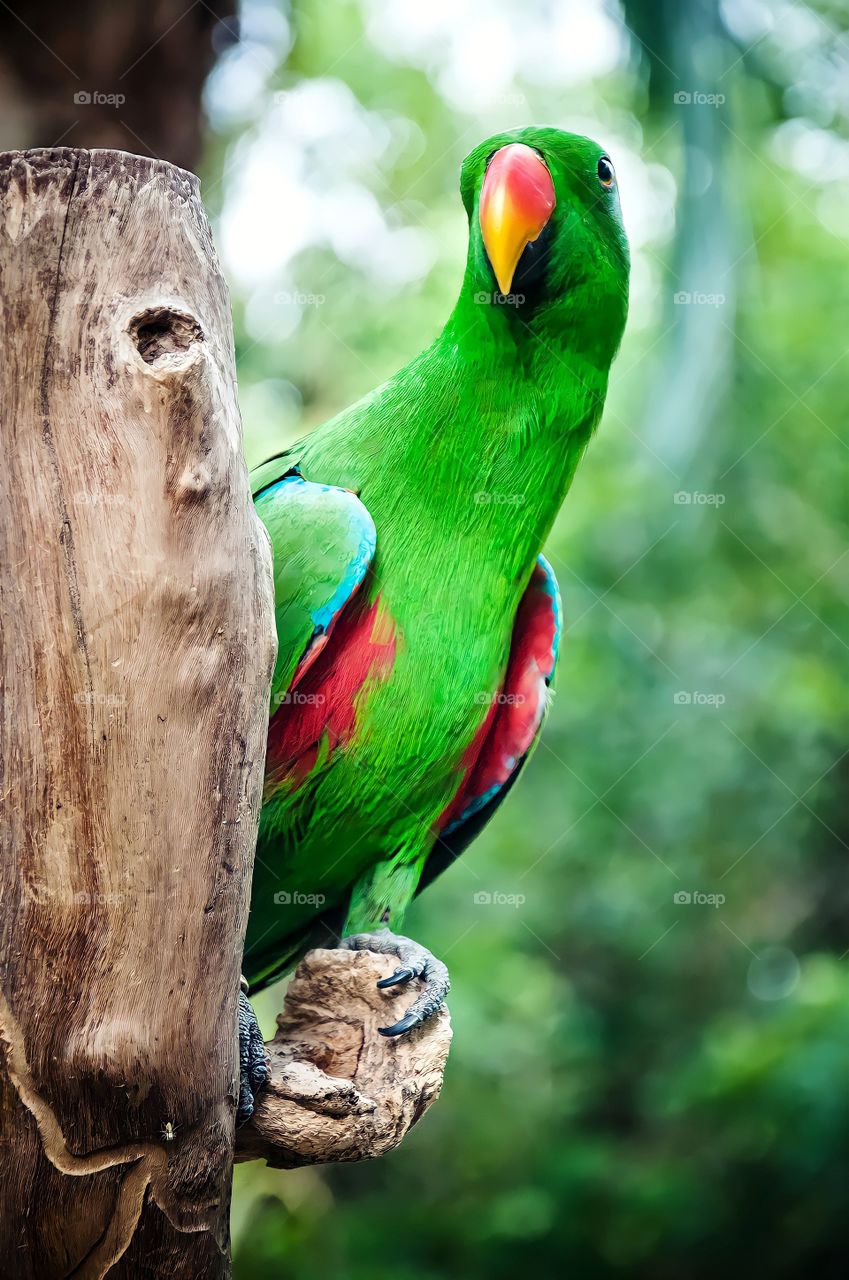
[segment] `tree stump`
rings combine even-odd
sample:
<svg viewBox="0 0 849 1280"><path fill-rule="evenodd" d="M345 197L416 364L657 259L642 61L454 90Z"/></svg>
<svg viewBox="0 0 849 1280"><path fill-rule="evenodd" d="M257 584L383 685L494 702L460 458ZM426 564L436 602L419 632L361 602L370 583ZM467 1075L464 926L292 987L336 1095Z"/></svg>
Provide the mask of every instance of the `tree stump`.
<svg viewBox="0 0 849 1280"><path fill-rule="evenodd" d="M0 1273L21 1280L217 1279L229 1276L228 1220L238 1080L236 1006L263 776L270 678L275 654L270 546L251 503L238 414L229 304L194 177L166 163L115 152L56 149L0 154L0 295L4 341L0 385ZM451 1033L446 1012L400 1043L385 1041L375 1030L405 997L373 987L389 960L359 952L317 952L302 962L271 1050L272 1079L250 1125L239 1133L238 1156L284 1165L365 1158L392 1148L438 1094Z"/></svg>
<svg viewBox="0 0 849 1280"><path fill-rule="evenodd" d="M236 1006L264 759L269 681L274 652L270 546L252 507L241 443L229 304L194 177L167 164L118 153L57 149L0 156L0 303L3 309L4 356L0 370L0 669L2 683L0 883L2 889L0 1015L9 1075L2 1082L0 1254L17 1278L164 1275L194 1279L227 1275L227 1214L237 1092Z"/></svg>

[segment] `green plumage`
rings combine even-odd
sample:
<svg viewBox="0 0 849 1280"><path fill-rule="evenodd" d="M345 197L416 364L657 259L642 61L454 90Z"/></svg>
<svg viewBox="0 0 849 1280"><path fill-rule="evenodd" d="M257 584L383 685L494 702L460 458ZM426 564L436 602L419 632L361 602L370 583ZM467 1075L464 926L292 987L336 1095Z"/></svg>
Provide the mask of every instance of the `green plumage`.
<svg viewBox="0 0 849 1280"><path fill-rule="evenodd" d="M369 620L364 626L376 660L351 694L351 714L341 734L331 727L301 769L274 771L275 720L304 714L296 699L325 662L327 681L338 680L354 644L338 655L334 668L322 654L300 686L286 693L309 640L317 593L329 593L340 567L355 554L356 533L344 502L290 519L280 515L281 490L264 489L256 503L274 541L280 653L277 665L266 799L262 815L244 971L253 984L267 979L301 953L319 919L346 932L398 925L417 888L441 816L457 792L467 752L505 675L516 615L541 549L602 411L610 365L620 341L627 311L628 255L616 191L599 183L600 148L589 140L552 129L525 129L491 138L466 157L460 185L470 225L468 260L458 302L442 333L425 351L369 396L323 426L263 471L258 484L266 486L295 466L311 483L352 489L374 522L377 551L352 607ZM511 306L499 301L478 218L479 196L489 156L513 141L525 143L544 157L557 197L523 293L521 260L513 288L522 300ZM285 727L277 752L290 749Z"/></svg>

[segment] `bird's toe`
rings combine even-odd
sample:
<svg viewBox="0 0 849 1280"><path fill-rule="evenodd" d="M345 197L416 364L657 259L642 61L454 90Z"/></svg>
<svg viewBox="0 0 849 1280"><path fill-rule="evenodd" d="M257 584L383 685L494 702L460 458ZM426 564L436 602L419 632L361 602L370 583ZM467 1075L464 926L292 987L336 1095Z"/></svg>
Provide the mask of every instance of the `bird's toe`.
<svg viewBox="0 0 849 1280"><path fill-rule="evenodd" d="M374 951L379 954L395 954L402 964L391 975L377 982L378 988L384 989L407 983L416 977L424 983L423 989L400 1020L388 1027L379 1029L381 1036L395 1037L411 1030L433 1016L443 1004L450 987L450 980L446 966L425 948L413 940L383 929L372 933L357 934L343 939L340 945L345 949Z"/></svg>
<svg viewBox="0 0 849 1280"><path fill-rule="evenodd" d="M238 1018L239 1026L240 1089L236 1118L237 1127L246 1123L253 1113L256 1097L268 1081L269 1071L262 1035L255 1014L243 988L239 993Z"/></svg>

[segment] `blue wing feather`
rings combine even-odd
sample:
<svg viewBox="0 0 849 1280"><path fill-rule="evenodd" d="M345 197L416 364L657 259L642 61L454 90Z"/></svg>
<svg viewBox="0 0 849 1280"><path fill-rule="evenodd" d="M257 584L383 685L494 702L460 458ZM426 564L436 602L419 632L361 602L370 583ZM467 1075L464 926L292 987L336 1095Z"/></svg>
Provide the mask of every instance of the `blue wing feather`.
<svg viewBox="0 0 849 1280"><path fill-rule="evenodd" d="M256 510L270 534L274 556L275 612L278 637L278 657L272 684L272 706L278 705L303 676L321 650L346 605L363 582L376 549L376 530L369 512L356 495L346 489L310 482L294 466L287 470L277 461L277 468L264 463L254 487Z"/></svg>

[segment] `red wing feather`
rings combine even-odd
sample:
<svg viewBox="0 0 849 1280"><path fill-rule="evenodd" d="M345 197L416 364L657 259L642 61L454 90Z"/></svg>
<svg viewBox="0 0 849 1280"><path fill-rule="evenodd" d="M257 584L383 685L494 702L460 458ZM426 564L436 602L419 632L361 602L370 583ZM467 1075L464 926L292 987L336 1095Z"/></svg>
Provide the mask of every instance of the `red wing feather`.
<svg viewBox="0 0 849 1280"><path fill-rule="evenodd" d="M270 723L266 764L265 799L281 788L290 789L296 786L311 772L324 748L331 754L349 741L355 729L357 697L368 679L385 676L393 666L396 649L395 629L378 597L370 604L363 595L356 595L345 608L328 639L303 672L295 688L285 695Z"/></svg>
<svg viewBox="0 0 849 1280"><path fill-rule="evenodd" d="M539 731L549 696L549 688L556 664L562 623L559 594L553 572L545 560L540 557L518 608L505 680L500 691L496 693L489 711L462 760L463 780L454 799L442 814L438 826L441 835L447 835L489 804L503 791L527 756Z"/></svg>

